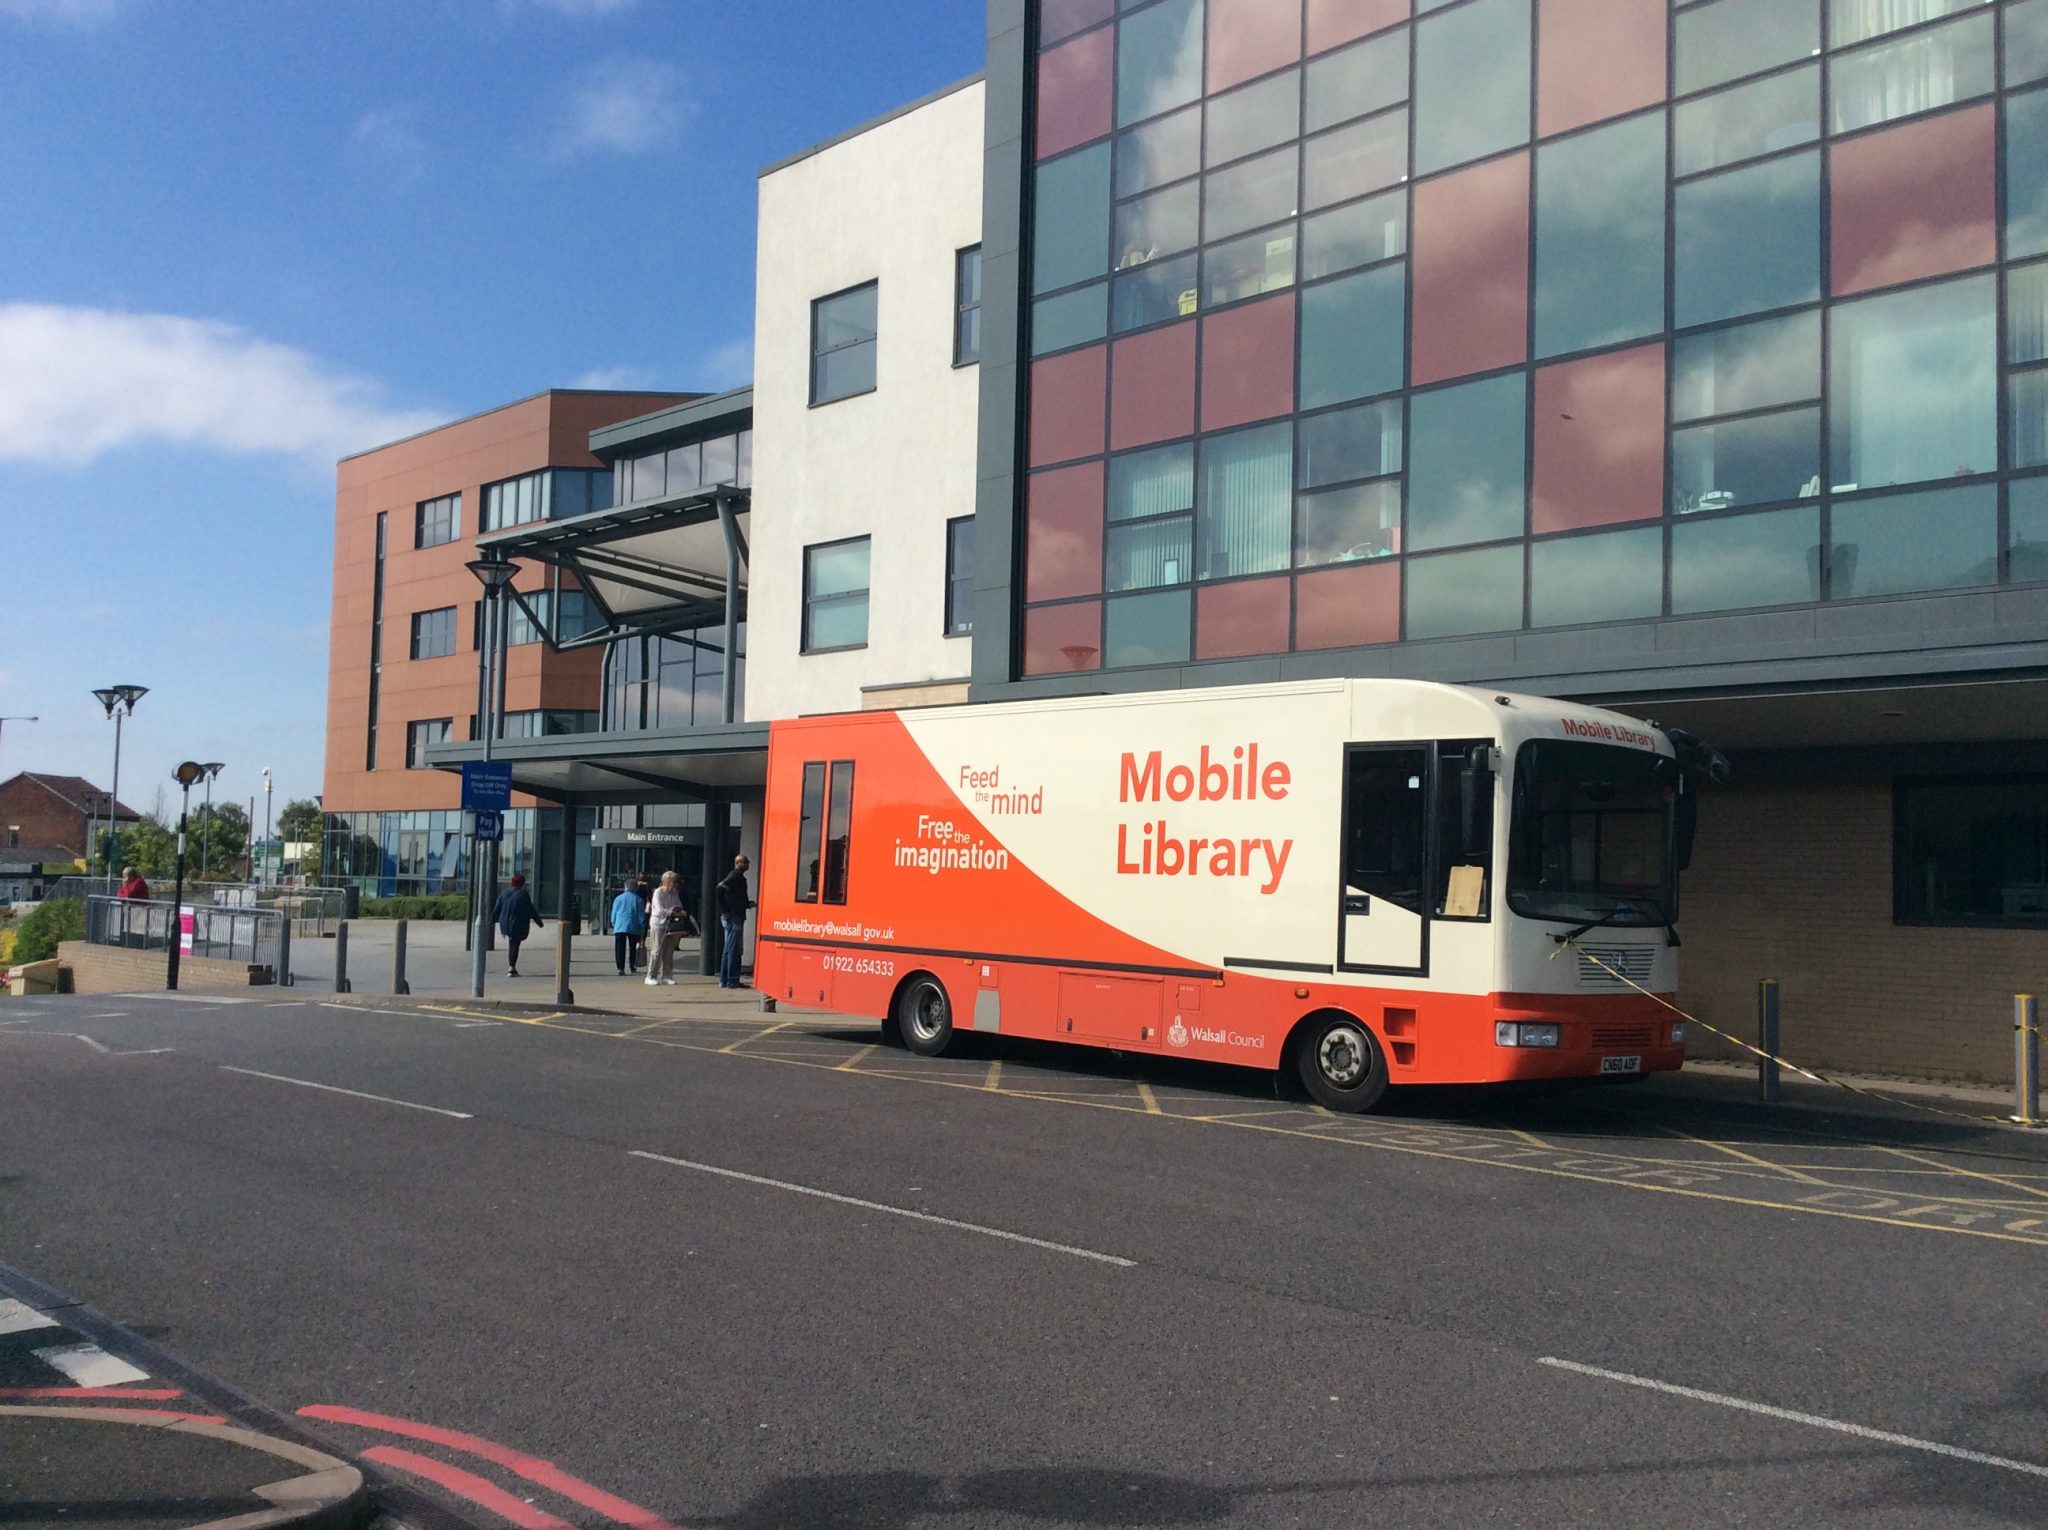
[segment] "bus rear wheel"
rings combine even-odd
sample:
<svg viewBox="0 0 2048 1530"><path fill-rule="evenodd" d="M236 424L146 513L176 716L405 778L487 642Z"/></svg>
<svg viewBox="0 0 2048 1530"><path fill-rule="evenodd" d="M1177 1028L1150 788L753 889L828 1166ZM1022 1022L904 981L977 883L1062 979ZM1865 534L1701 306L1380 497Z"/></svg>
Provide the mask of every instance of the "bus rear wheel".
<svg viewBox="0 0 2048 1530"><path fill-rule="evenodd" d="M1331 1110L1357 1114L1371 1110L1383 1097L1390 1083L1383 1053L1367 1027L1350 1014L1334 1013L1311 1018L1299 1033L1294 1056L1301 1081L1313 1100Z"/></svg>
<svg viewBox="0 0 2048 1530"><path fill-rule="evenodd" d="M954 1033L950 1002L943 985L930 975L920 974L907 983L897 997L893 1017L904 1046L915 1054L932 1057L942 1055L951 1043Z"/></svg>

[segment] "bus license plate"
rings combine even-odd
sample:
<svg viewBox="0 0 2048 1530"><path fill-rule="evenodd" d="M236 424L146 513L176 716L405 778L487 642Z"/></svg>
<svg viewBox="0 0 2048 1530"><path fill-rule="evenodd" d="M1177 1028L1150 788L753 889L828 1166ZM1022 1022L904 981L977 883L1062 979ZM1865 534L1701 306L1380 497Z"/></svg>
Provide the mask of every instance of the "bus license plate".
<svg viewBox="0 0 2048 1530"><path fill-rule="evenodd" d="M1601 1059L1600 1070L1601 1074L1633 1074L1641 1071L1641 1060L1639 1056L1608 1056Z"/></svg>

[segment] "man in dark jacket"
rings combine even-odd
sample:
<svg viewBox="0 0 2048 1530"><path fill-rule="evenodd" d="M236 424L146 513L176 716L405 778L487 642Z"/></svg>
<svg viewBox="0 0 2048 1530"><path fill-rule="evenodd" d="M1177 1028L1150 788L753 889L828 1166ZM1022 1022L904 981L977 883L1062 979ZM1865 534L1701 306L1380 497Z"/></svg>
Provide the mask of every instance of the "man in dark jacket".
<svg viewBox="0 0 2048 1530"><path fill-rule="evenodd" d="M746 874L750 864L748 857L742 854L735 857L732 870L716 885L715 894L724 940L721 956L720 981L722 989L736 989L744 986L739 980L739 965L744 942L744 926L747 912L751 905Z"/></svg>
<svg viewBox="0 0 2048 1530"><path fill-rule="evenodd" d="M520 947L532 929L544 926L531 897L525 888L525 880L522 874L514 873L510 879L510 884L497 900L493 915L494 922L506 939L508 955L508 976L518 976L517 961Z"/></svg>

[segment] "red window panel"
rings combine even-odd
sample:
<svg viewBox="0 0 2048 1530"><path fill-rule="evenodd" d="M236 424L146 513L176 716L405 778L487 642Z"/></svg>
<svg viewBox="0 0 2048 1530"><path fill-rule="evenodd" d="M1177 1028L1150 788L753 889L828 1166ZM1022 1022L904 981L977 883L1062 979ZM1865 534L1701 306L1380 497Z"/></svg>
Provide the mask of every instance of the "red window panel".
<svg viewBox="0 0 2048 1530"><path fill-rule="evenodd" d="M1318 53L1407 19L1409 12L1409 0L1307 0L1307 49L1310 54Z"/></svg>
<svg viewBox="0 0 2048 1530"><path fill-rule="evenodd" d="M1539 137L1560 133L1657 103L1665 98L1668 0L1571 0L1566 4L1545 4L1539 17L1537 119Z"/></svg>
<svg viewBox="0 0 2048 1530"><path fill-rule="evenodd" d="M1400 636L1400 569L1397 559L1302 574L1296 577L1296 650L1304 650L1392 642Z"/></svg>
<svg viewBox="0 0 2048 1530"><path fill-rule="evenodd" d="M1037 158L1045 158L1107 134L1112 126L1114 29L1104 28L1041 54L1038 61L1037 121L1035 147Z"/></svg>
<svg viewBox="0 0 2048 1530"><path fill-rule="evenodd" d="M1113 12L1113 0L1040 0L1040 40L1042 45L1048 45L1084 28L1106 20Z"/></svg>
<svg viewBox="0 0 2048 1530"><path fill-rule="evenodd" d="M1415 190L1412 240L1413 262L1412 384L1418 386L1525 361L1527 354L1529 231L1529 156L1519 153L1418 184Z"/></svg>
<svg viewBox="0 0 2048 1530"><path fill-rule="evenodd" d="M1288 651L1291 595L1289 580L1284 576L1198 587L1197 597L1195 658L1204 660L1281 653Z"/></svg>
<svg viewBox="0 0 2048 1530"><path fill-rule="evenodd" d="M1023 671L1027 676L1100 669L1102 656L1101 602L1089 601L1074 604L1027 609L1024 618Z"/></svg>
<svg viewBox="0 0 2048 1530"><path fill-rule="evenodd" d="M1657 517L1662 513L1665 472L1664 435L1665 349L1660 343L1539 369L1535 374L1532 521L1536 534Z"/></svg>
<svg viewBox="0 0 2048 1530"><path fill-rule="evenodd" d="M1113 348L1110 437L1112 449L1116 450L1189 435L1194 432L1196 324L1191 320L1115 341Z"/></svg>
<svg viewBox="0 0 2048 1530"><path fill-rule="evenodd" d="M1279 68L1300 58L1302 0L1208 0L1207 89L1213 93Z"/></svg>
<svg viewBox="0 0 2048 1530"><path fill-rule="evenodd" d="M1033 362L1030 382L1029 465L1038 466L1099 454L1104 450L1104 400L1106 380L1106 349L1097 346Z"/></svg>
<svg viewBox="0 0 2048 1530"><path fill-rule="evenodd" d="M1996 259L1996 176L1994 107L1990 105L1939 115L1838 143L1831 149L1831 283L1836 294L1858 292L1987 264Z"/></svg>
<svg viewBox="0 0 2048 1530"><path fill-rule="evenodd" d="M1203 321L1201 424L1206 432L1287 414L1294 408L1295 355L1295 296L1292 291L1204 317Z"/></svg>
<svg viewBox="0 0 2048 1530"><path fill-rule="evenodd" d="M1104 469L1100 460L1030 476L1026 496L1026 555L1025 594L1027 601L1054 599L1100 593L1104 512Z"/></svg>

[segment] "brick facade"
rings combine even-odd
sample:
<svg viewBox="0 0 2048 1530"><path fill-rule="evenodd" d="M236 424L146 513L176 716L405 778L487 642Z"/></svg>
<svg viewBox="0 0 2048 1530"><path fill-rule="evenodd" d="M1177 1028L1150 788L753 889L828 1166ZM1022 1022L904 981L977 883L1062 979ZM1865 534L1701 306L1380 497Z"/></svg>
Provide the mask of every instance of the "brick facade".
<svg viewBox="0 0 2048 1530"><path fill-rule="evenodd" d="M86 855L89 817L105 818L107 792L82 778L23 772L0 784L0 837L18 832L20 846L63 847L80 857ZM117 805L117 816L123 824L138 821L133 810Z"/></svg>
<svg viewBox="0 0 2048 1530"><path fill-rule="evenodd" d="M1723 1029L1754 1042L1757 980L1770 976L1781 984L1781 1053L1792 1060L1823 1068L2009 1084L2012 1077L2011 999L2014 992L2042 992L2048 984L2048 930L1902 926L1893 922L1893 798L1890 772L1873 771L1848 779L1744 783L1703 797L1698 853L1682 888L1681 1006ZM1696 1034L1690 1052L1699 1057L1749 1057L1711 1035Z"/></svg>
<svg viewBox="0 0 2048 1530"><path fill-rule="evenodd" d="M128 993L161 990L166 980L166 952L98 945L82 941L61 941L58 958L69 976L69 991L78 994ZM180 990L244 989L272 982L270 967L217 959L186 956L180 961Z"/></svg>

